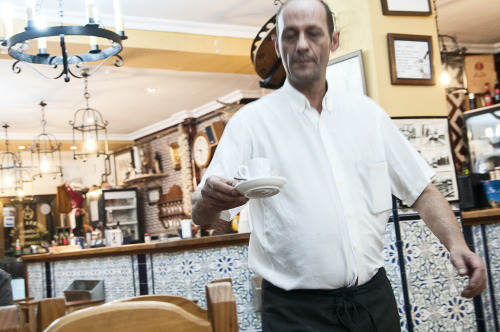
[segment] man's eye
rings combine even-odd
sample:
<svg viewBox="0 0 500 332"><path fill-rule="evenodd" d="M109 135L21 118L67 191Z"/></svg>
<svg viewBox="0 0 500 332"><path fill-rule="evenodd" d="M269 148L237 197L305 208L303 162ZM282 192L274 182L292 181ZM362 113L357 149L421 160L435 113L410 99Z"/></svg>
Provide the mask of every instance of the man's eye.
<svg viewBox="0 0 500 332"><path fill-rule="evenodd" d="M287 32L283 34L283 38L286 39L291 39L295 37L295 33L291 32Z"/></svg>

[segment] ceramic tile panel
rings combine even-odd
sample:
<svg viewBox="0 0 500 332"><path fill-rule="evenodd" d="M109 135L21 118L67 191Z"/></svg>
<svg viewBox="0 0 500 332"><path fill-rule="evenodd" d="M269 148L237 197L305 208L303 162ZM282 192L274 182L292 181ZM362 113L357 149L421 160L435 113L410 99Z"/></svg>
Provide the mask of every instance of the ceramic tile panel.
<svg viewBox="0 0 500 332"><path fill-rule="evenodd" d="M496 303L497 322L500 322L500 224L490 224L488 225L484 225L485 237L485 245L487 246L488 250L489 266L492 279L492 284L490 285L491 291Z"/></svg>
<svg viewBox="0 0 500 332"><path fill-rule="evenodd" d="M45 263L29 263L27 270L27 275L29 291L29 296L34 298L38 300L45 298L47 293L46 280Z"/></svg>
<svg viewBox="0 0 500 332"><path fill-rule="evenodd" d="M248 268L247 262L248 246L234 246L229 247L173 253L153 254L153 265L154 291L149 293L160 294L170 294L183 296L198 301L198 305L206 308L205 285L217 279L231 278L237 303L238 320L240 331L259 331L261 326L260 316L254 306L252 291L252 274Z"/></svg>
<svg viewBox="0 0 500 332"><path fill-rule="evenodd" d="M400 221L402 239L403 243L404 257L410 302L412 306L412 318L414 331L477 331L474 307L472 300L463 298L459 295L467 282L467 278L460 277L449 260L449 253L435 236L431 232L421 220L413 220L411 221Z"/></svg>
<svg viewBox="0 0 500 332"><path fill-rule="evenodd" d="M492 298L493 293L491 285L488 285L488 287L481 295L482 315L486 331L490 332L496 331L494 319L494 314ZM485 240L482 233L482 226L472 226L472 234L475 251L485 262Z"/></svg>
<svg viewBox="0 0 500 332"><path fill-rule="evenodd" d="M133 263L131 256L119 256L115 257L110 257L64 261L58 261L54 262L52 272L56 281L53 287L53 297L64 297L64 292L74 280L103 280L104 284L105 298L106 302L133 296L137 293L134 288Z"/></svg>
<svg viewBox="0 0 500 332"><path fill-rule="evenodd" d="M399 256L396 244L396 239L395 226L393 222L389 222L386 226L384 237L384 248L382 254L384 261L384 268L386 269L387 275L391 283L396 300L400 317L401 327L402 332L408 331L408 326L406 316L405 303L402 289L401 272L399 261Z"/></svg>

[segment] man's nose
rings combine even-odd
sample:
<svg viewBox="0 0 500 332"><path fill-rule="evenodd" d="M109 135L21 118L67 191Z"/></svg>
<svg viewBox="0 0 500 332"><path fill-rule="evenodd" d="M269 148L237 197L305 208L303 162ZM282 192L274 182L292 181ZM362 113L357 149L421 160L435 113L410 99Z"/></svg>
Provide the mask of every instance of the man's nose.
<svg viewBox="0 0 500 332"><path fill-rule="evenodd" d="M302 51L308 48L309 46L308 40L307 39L305 33L300 33L298 38L297 45L297 50Z"/></svg>

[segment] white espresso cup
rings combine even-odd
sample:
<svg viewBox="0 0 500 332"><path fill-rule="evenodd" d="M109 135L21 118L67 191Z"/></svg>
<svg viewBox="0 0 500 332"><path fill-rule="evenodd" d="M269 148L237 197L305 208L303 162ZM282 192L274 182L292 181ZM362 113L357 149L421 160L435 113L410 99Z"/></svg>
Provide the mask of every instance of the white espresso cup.
<svg viewBox="0 0 500 332"><path fill-rule="evenodd" d="M254 158L256 159L251 159L246 162L245 165L240 165L237 172L238 177L244 179L251 179L263 177L268 177L272 175L271 164L270 160L267 158Z"/></svg>

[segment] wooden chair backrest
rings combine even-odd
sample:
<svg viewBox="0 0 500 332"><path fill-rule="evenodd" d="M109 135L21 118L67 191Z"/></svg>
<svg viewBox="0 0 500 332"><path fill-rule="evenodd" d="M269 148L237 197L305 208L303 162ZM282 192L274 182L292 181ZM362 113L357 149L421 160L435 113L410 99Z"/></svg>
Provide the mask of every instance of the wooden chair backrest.
<svg viewBox="0 0 500 332"><path fill-rule="evenodd" d="M38 308L36 316L37 324L37 331L40 332L46 329L52 322L66 314L66 303L65 298L48 298L38 301Z"/></svg>
<svg viewBox="0 0 500 332"><path fill-rule="evenodd" d="M238 332L238 320L235 296L233 291L231 282L226 280L222 281L217 281L206 285L206 296L209 319L213 327L214 332Z"/></svg>
<svg viewBox="0 0 500 332"><path fill-rule="evenodd" d="M154 301L131 301L127 302L115 302L96 307L89 308L80 310L60 318L48 327L44 332L64 332L68 331L75 332L104 332L113 331L126 332L145 331L152 332L161 331L184 332L213 332L212 327L209 321L201 318L189 313L175 305L170 303Z"/></svg>
<svg viewBox="0 0 500 332"><path fill-rule="evenodd" d="M198 306L195 302L183 297L171 295L144 295L140 296L134 297L113 301L116 302L121 302L144 301L154 301L165 302L174 304L192 314L203 319L208 320L208 314L206 310Z"/></svg>
<svg viewBox="0 0 500 332"><path fill-rule="evenodd" d="M7 306L4 306L0 307L0 332L17 332L19 323L17 306L15 305L11 305Z"/></svg>

